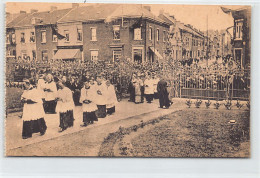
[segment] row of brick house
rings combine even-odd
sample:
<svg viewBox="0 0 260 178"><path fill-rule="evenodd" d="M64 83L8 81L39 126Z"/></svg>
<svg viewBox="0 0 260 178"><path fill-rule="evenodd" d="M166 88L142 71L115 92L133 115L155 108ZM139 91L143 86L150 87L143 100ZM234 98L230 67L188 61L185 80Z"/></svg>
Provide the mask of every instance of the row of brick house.
<svg viewBox="0 0 260 178"><path fill-rule="evenodd" d="M150 62L163 59L166 55L170 54L173 60L179 60L193 58L199 59L208 58L215 56L226 56L231 50L224 50L225 45L229 44L231 41L224 41L223 34L219 35L214 33L214 35L204 33L191 26L176 20L172 15L162 12L157 16L151 12L150 6L146 6L134 4L120 5L122 4L107 4L84 6L80 6L74 3L71 8L58 10L57 7L52 6L49 11L41 12L32 9L30 13L23 12L14 15L10 18L11 14L7 14L6 23L6 56L11 58L44 61L60 59L67 60L109 60L113 61L118 59L122 56L126 59L139 62Z"/></svg>
<svg viewBox="0 0 260 178"><path fill-rule="evenodd" d="M123 56L134 61L145 62L162 59L165 54L167 43L168 32L170 24L152 14L149 6L135 5L106 4L102 5L84 6L81 7L74 3L72 8L59 10L55 7L51 7L51 10L46 12L38 12L34 10L27 14L23 12L22 14L9 22L7 20L6 28L7 44L6 49L7 57L14 57L17 59L25 59L30 60L35 59L45 61L52 59L75 60L115 60Z"/></svg>

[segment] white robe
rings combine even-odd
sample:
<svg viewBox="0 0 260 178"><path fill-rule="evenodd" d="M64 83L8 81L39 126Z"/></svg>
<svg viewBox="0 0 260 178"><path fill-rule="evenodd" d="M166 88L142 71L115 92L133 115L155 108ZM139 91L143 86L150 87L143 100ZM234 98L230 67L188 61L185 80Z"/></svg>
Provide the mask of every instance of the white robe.
<svg viewBox="0 0 260 178"><path fill-rule="evenodd" d="M59 112L66 112L70 110L73 110L74 108L74 103L71 90L69 88L65 87L64 88L57 91L57 97L61 99L62 100L57 102L56 111Z"/></svg>
<svg viewBox="0 0 260 178"><path fill-rule="evenodd" d="M97 94L96 92L95 85L90 85L90 88L88 89L87 90L84 86L81 90L80 102L82 103L82 108L83 112L92 112L97 110L97 106L95 102L94 101ZM83 102L85 100L89 100L92 102L88 104L87 104Z"/></svg>
<svg viewBox="0 0 260 178"><path fill-rule="evenodd" d="M21 99L29 99L37 103L31 104L24 103L23 111L23 115L22 117L23 121L38 120L36 119L44 118L45 113L44 110L42 102L42 98L44 93L42 92L44 91L34 88L31 90L25 90L21 97Z"/></svg>
<svg viewBox="0 0 260 178"><path fill-rule="evenodd" d="M37 85L37 89L44 91L43 90L45 87L45 83L44 79L40 78L38 81Z"/></svg>
<svg viewBox="0 0 260 178"><path fill-rule="evenodd" d="M99 85L98 84L95 86L96 98L95 96L94 103L96 103L98 105L105 105L107 104L106 97L106 91L107 89L105 84L103 83ZM96 93L99 91L101 92L101 95Z"/></svg>
<svg viewBox="0 0 260 178"><path fill-rule="evenodd" d="M45 89L49 89L52 91L48 92L47 91L43 93L45 93L45 100L48 101L55 100L55 99L57 95L57 90L56 83L54 82L50 82L52 83L45 83L44 89L45 87Z"/></svg>
<svg viewBox="0 0 260 178"><path fill-rule="evenodd" d="M153 82L154 92L155 93L159 92L157 90L158 81L159 83L160 79L158 78L154 78L156 79L152 79Z"/></svg>
<svg viewBox="0 0 260 178"><path fill-rule="evenodd" d="M147 79L144 81L145 91L144 89L144 94L154 94L154 90L153 81L151 79Z"/></svg>
<svg viewBox="0 0 260 178"><path fill-rule="evenodd" d="M111 84L108 88L107 86L106 96L107 102L106 106L107 108L111 108L115 106L115 105L118 101L117 100L115 89L116 88L112 85Z"/></svg>

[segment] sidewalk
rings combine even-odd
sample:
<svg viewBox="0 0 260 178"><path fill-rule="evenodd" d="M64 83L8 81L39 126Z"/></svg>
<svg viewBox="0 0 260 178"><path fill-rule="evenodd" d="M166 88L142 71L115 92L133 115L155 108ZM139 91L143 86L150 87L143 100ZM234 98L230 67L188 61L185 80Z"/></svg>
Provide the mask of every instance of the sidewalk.
<svg viewBox="0 0 260 178"><path fill-rule="evenodd" d="M58 114L47 114L45 118L46 124L48 128L45 135L41 136L37 133L38 134L33 134L33 137L28 139L24 140L21 135L22 129L22 119L18 116L23 113L13 113L8 115L6 119L6 151L18 148L52 139L69 134L76 133L88 129L115 122L131 118L136 117L150 113L154 113L153 116L158 116L158 114L165 114L170 113L174 111L178 108L180 108L180 102L183 108L183 101L176 100L170 109L160 109L158 106L159 101L155 100L152 104L145 103L141 104L135 104L126 100L124 100L117 104L116 108L116 112L112 115L105 118L99 118L99 121L94 123L94 124L87 127L79 127L82 123L82 114L81 107L75 107L74 111L74 115L75 119L73 127L68 129L61 133L58 132L59 127L59 119Z"/></svg>

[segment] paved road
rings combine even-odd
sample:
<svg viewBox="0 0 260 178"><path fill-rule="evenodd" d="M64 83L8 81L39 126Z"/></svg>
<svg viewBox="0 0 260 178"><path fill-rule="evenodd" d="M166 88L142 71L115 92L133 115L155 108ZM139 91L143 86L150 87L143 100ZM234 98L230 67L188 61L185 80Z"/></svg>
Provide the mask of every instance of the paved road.
<svg viewBox="0 0 260 178"><path fill-rule="evenodd" d="M167 110L158 108L158 100L156 100L151 104L145 103L141 104L137 104L131 103L126 100L122 100L116 107L116 113L112 115L105 118L100 118L98 122L85 128L80 127L80 124L82 124L82 114L81 107L75 107L74 114L75 112L75 118L74 127L68 129L62 133L58 133L58 129L59 121L58 114L46 115L45 119L48 128L45 135L41 136L38 134L33 134L33 137L29 139L23 140L21 136L22 128L22 121L20 117L21 113L13 113L9 115L6 119L6 155L18 155L16 156L26 155L30 156L31 155L43 156L50 155L54 156L71 155L79 155L96 156L96 148L95 146L94 152L88 149L88 153L83 154L81 153L63 153L61 150L50 153L52 151L45 152L46 150L50 150L53 144L63 149L68 147L66 143L74 142L76 138L86 136L90 142L88 140L88 145L84 139L81 143L86 145L89 147L94 144L97 147L97 142L102 142L106 135L113 131L115 131L122 125L127 125L136 124L137 120L147 119L151 119L174 111L181 108L183 101L181 103L178 99L171 108ZM30 148L36 146L36 152L30 153L23 148ZM61 144L56 144L56 141L60 143ZM42 152L38 150L41 148ZM41 145L41 147L37 146Z"/></svg>

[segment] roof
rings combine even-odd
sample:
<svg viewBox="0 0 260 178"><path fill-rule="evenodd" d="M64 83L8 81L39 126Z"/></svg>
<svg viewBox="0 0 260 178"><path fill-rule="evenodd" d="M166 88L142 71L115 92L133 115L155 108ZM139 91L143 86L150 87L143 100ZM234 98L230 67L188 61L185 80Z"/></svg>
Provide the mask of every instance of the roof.
<svg viewBox="0 0 260 178"><path fill-rule="evenodd" d="M6 26L7 28L11 28L17 24L22 20L31 14L21 13L23 14L10 14L6 16Z"/></svg>
<svg viewBox="0 0 260 178"><path fill-rule="evenodd" d="M101 5L84 6L76 8L71 11L64 17L60 20L59 19L58 23L73 22L84 22L96 20L100 20L111 21L111 20L123 17L130 18L139 18L141 17L154 20L163 23L168 23L163 20L157 17L151 12L143 7L142 5L134 4L99 4Z"/></svg>
<svg viewBox="0 0 260 178"><path fill-rule="evenodd" d="M40 19L40 21L34 25L39 25L54 24L71 10L71 8L67 8L69 9L64 9L51 11L39 12L33 13L29 15L28 14L25 18L18 22L13 24L14 27L22 27L33 26L32 22L31 24L33 18Z"/></svg>
<svg viewBox="0 0 260 178"><path fill-rule="evenodd" d="M160 17L166 21L168 21L168 23L175 24L176 24L177 27L188 32L196 35L203 38L203 35L201 34L191 27L185 24L180 22L181 21L178 21L174 18L168 14L164 14L166 13L162 14L158 17Z"/></svg>

